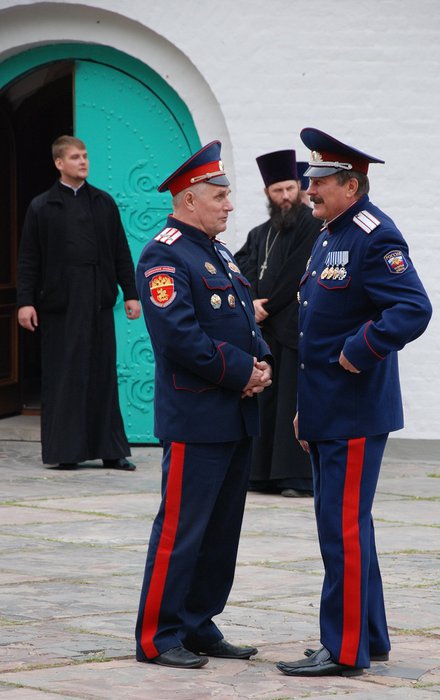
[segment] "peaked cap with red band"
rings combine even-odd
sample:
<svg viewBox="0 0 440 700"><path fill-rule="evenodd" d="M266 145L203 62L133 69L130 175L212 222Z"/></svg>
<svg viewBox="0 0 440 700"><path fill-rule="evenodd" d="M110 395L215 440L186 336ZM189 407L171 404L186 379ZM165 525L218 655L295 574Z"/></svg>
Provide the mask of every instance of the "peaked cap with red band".
<svg viewBox="0 0 440 700"><path fill-rule="evenodd" d="M301 139L306 146L311 149L311 155L309 163L309 167L304 174L306 177L325 177L340 171L354 171L367 174L370 163L384 163L385 161L362 152L315 128L308 127L303 129L300 134Z"/></svg>
<svg viewBox="0 0 440 700"><path fill-rule="evenodd" d="M199 182L207 182L211 184L223 186L229 186L230 183L225 174L223 164L220 158L221 145L221 141L212 141L203 147L189 158L162 183L158 188L158 192L169 190L173 197L181 191Z"/></svg>

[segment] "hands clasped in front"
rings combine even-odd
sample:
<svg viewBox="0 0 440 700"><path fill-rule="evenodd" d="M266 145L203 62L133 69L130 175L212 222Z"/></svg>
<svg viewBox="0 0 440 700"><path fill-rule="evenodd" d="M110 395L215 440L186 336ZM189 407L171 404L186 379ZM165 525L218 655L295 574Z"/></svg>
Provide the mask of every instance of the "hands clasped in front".
<svg viewBox="0 0 440 700"><path fill-rule="evenodd" d="M251 397L255 394L260 393L266 388L272 384L272 366L264 360L258 361L256 357L253 357L254 363L251 375L247 383L242 392L242 398Z"/></svg>

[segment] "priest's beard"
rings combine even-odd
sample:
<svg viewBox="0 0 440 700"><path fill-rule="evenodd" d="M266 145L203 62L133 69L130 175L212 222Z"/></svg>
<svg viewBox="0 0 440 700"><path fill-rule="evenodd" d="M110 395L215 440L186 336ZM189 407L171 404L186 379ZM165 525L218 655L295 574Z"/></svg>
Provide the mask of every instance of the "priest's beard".
<svg viewBox="0 0 440 700"><path fill-rule="evenodd" d="M272 227L277 231L287 229L295 224L301 204L299 196L288 209L282 208L269 198L267 205Z"/></svg>

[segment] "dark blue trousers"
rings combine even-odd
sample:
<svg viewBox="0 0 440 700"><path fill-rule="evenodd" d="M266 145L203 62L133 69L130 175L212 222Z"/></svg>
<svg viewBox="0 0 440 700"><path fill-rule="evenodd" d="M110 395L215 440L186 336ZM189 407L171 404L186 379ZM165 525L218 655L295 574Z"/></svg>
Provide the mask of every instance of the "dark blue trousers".
<svg viewBox="0 0 440 700"><path fill-rule="evenodd" d="M250 468L251 437L238 442L196 444L168 442L163 444L162 479L162 501L151 532L136 628L137 659L141 661L152 658L180 644L193 649L204 649L224 637L211 619L224 609L233 581Z"/></svg>
<svg viewBox="0 0 440 700"><path fill-rule="evenodd" d="M370 667L370 655L388 652L390 648L385 611L382 584L375 544L373 520L371 512L382 458L388 434L363 438L334 440L310 443L314 480L315 508L319 540L325 570L320 609L321 642L331 653L334 660L342 664L359 667Z"/></svg>

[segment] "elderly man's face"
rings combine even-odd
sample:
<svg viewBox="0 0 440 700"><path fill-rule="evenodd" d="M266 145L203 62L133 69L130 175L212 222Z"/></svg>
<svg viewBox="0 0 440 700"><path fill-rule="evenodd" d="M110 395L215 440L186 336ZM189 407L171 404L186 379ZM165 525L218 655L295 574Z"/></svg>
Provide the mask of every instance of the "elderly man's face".
<svg viewBox="0 0 440 700"><path fill-rule="evenodd" d="M298 181L294 180L287 180L274 183L266 188L265 191L267 196L271 201L282 209L290 209L298 200L300 188Z"/></svg>
<svg viewBox="0 0 440 700"><path fill-rule="evenodd" d="M228 215L233 210L233 206L229 198L230 192L229 187L210 184L201 183L201 186L197 186L193 188L191 202L193 209L192 217L193 219L193 224L206 233L210 237L214 237L225 230L227 226Z"/></svg>
<svg viewBox="0 0 440 700"><path fill-rule="evenodd" d="M353 197L358 187L353 188L353 183L356 180L350 179L345 184L340 184L336 175L329 175L329 176L318 178L311 177L307 192L313 205L313 216L323 220L330 221L347 209L353 202Z"/></svg>

